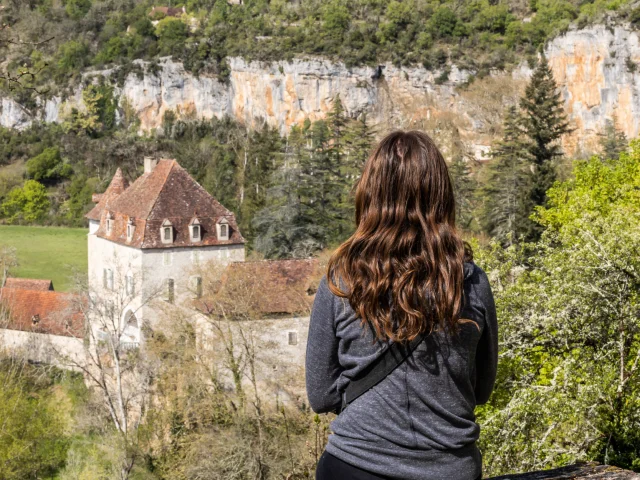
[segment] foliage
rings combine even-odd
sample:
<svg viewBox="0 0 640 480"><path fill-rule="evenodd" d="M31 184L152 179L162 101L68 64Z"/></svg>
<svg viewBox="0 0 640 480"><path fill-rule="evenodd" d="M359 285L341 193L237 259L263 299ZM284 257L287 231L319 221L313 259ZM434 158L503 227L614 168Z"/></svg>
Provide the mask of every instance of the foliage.
<svg viewBox="0 0 640 480"><path fill-rule="evenodd" d="M622 153L619 158L604 163L597 157L577 164L574 179L556 185L548 193L548 207L537 209L536 220L546 229L538 242L519 250L513 248L503 251L496 243L488 257L496 257L488 268L495 287L501 327L500 375L495 395L490 404L481 410L484 451L489 473L545 468L588 458L640 471L640 422L638 396L640 389L640 328L638 298L640 282L638 258L639 244L640 197L637 190L640 180L640 144L633 142L630 153Z"/></svg>
<svg viewBox="0 0 640 480"><path fill-rule="evenodd" d="M256 250L269 258L302 257L308 256L329 245L336 245L345 240L354 230L354 209L352 191L372 147L373 134L364 117L354 120L347 118L340 98L336 96L327 119L314 122L307 121L300 127L294 126L288 138L283 160L277 163L272 172L264 208L256 213L253 225L257 233Z"/></svg>
<svg viewBox="0 0 640 480"><path fill-rule="evenodd" d="M468 230L473 220L474 202L474 196L477 186L468 161L461 156L457 155L448 167L455 194L456 210L456 225L463 230Z"/></svg>
<svg viewBox="0 0 640 480"><path fill-rule="evenodd" d="M520 101L522 116L523 133L527 136L530 142L530 151L533 157L534 170L530 194L533 205L544 205L546 193L555 180L555 160L563 154L559 142L562 136L570 131L567 115L564 110L562 98L545 57L543 55L526 88L524 97Z"/></svg>
<svg viewBox="0 0 640 480"><path fill-rule="evenodd" d="M532 209L527 193L530 189L530 165L532 161L532 156L528 149L529 145L522 139L521 122L515 107L511 107L506 112L503 129L503 138L494 145L491 152L492 160L488 167L489 174L482 190L485 196L484 215L484 227L491 236L504 244L511 244L523 236L531 229L529 217Z"/></svg>
<svg viewBox="0 0 640 480"><path fill-rule="evenodd" d="M20 363L5 359L0 360L0 417L2 421L0 432L0 477L7 480L23 480L50 477L64 464L70 439L66 433L66 419L62 417L59 403L60 399L56 397L46 376L40 376L38 371Z"/></svg>
<svg viewBox="0 0 640 480"><path fill-rule="evenodd" d="M161 55L172 55L191 71L213 73L224 79L229 75L224 57L241 55L249 59L286 60L296 55L322 55L342 60L349 65L362 64L374 65L388 61L401 65L421 64L431 68L442 68L444 62L450 61L480 73L517 64L523 56L532 56L551 37L566 30L572 21L583 25L601 19L607 11L635 22L637 15L630 0L577 0L524 2L411 0L363 0L319 2L308 0L293 3L246 1L239 5L211 0L185 2L187 13L178 17L159 15L152 19L148 16L152 7L159 4L150 0L107 2L76 0L53 2L49 0L30 0L24 9L19 2L9 2L2 15L18 37L31 39L54 38L43 48L33 45L1 45L14 72L27 65L39 72L36 84L56 88L49 80L79 80L79 70L90 65L125 64L139 58L151 60ZM154 28L151 20L160 21Z"/></svg>
<svg viewBox="0 0 640 480"><path fill-rule="evenodd" d="M26 166L28 177L41 182L49 182L70 177L74 171L69 165L64 163L61 157L59 148L55 147L45 148L43 152L27 161Z"/></svg>
<svg viewBox="0 0 640 480"><path fill-rule="evenodd" d="M601 156L605 159L613 159L618 158L621 153L627 149L629 142L624 132L618 129L617 120L615 116L611 121L607 121L604 132L600 134L600 141L599 141L602 152Z"/></svg>
<svg viewBox="0 0 640 480"><path fill-rule="evenodd" d="M48 212L50 207L50 202L47 195L46 188L40 183L34 180L27 180L22 187L16 187L10 191L6 198L0 207L3 215L10 224L20 220L27 222L34 222L41 221Z"/></svg>

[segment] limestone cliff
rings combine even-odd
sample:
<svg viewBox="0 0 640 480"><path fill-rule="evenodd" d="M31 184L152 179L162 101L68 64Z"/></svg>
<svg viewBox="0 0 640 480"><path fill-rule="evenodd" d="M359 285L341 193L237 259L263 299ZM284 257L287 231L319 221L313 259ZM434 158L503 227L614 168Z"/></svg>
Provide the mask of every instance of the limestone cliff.
<svg viewBox="0 0 640 480"><path fill-rule="evenodd" d="M325 116L334 98L339 95L351 117L366 113L368 119L382 131L395 127L417 127L432 131L447 150L457 149L468 156L483 159L493 138L499 133L502 113L505 106L515 102L531 71L525 64L509 73L497 72L466 87L471 74L454 66L447 72L432 72L420 67L396 67L390 64L384 65L381 78L375 78L376 69L367 67L348 68L344 64L316 58L270 63L248 62L240 58L229 58L230 76L227 82L203 75L197 77L185 71L182 64L162 58L159 70L152 72L144 62L139 62L145 69L145 75L128 74L122 87L115 90L121 102L125 97L140 118L142 131L160 127L164 111L173 110L179 117L202 118L232 116L248 125L256 126L264 122L279 128L282 133L306 118L316 120ZM622 26L613 27L595 26L586 29L570 31L547 44L546 53L562 92L575 131L564 140L568 154L588 153L594 150L598 135L615 113L619 125L631 139L638 135L640 116L640 75L635 66L640 59L638 34ZM81 108L81 91L77 88L72 96L63 100L57 97L43 101L35 111L28 111L7 97L1 101L0 125L24 129L35 117L47 121L60 121L73 105ZM110 75L110 70L89 73L84 76Z"/></svg>

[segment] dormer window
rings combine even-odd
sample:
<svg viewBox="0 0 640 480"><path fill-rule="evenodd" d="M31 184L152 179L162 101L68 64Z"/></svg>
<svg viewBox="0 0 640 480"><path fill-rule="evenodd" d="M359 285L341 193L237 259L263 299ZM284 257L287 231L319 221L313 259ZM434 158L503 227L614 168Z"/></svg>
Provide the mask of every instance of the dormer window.
<svg viewBox="0 0 640 480"><path fill-rule="evenodd" d="M217 222L217 232L218 240L228 240L229 238L229 226L228 221L224 218L223 218Z"/></svg>
<svg viewBox="0 0 640 480"><path fill-rule="evenodd" d="M167 219L162 224L160 233L161 235L161 240L163 244L170 244L174 242L173 233L174 229L172 223Z"/></svg>
<svg viewBox="0 0 640 480"><path fill-rule="evenodd" d="M111 213L109 212L106 217L106 233L107 235L111 235L113 227L113 219Z"/></svg>
<svg viewBox="0 0 640 480"><path fill-rule="evenodd" d="M128 242L132 241L135 230L135 225L132 218L129 218L128 222L127 223L127 231L126 229L127 236L127 240Z"/></svg>
<svg viewBox="0 0 640 480"><path fill-rule="evenodd" d="M202 238L202 231L200 221L196 218L194 218L189 225L190 239L191 242L200 242Z"/></svg>

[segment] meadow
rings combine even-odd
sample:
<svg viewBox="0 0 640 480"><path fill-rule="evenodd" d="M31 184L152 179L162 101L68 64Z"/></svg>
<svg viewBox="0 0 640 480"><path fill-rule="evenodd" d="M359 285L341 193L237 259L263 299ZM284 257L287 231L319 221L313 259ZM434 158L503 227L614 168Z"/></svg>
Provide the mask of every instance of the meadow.
<svg viewBox="0 0 640 480"><path fill-rule="evenodd" d="M0 245L6 245L16 248L19 266L11 271L13 276L25 278L52 279L56 291L69 291L72 286L72 275L76 272L87 273L87 230L82 228L16 226L0 225Z"/></svg>

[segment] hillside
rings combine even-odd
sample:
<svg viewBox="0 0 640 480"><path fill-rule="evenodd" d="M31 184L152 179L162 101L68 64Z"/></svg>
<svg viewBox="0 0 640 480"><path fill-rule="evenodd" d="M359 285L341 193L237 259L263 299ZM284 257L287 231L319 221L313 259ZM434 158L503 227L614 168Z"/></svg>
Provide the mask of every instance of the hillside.
<svg viewBox="0 0 640 480"><path fill-rule="evenodd" d="M572 22L580 28L611 15L620 20L633 22L640 18L640 11L628 0L603 1L553 0L512 1L360 0L320 2L309 0L291 2L255 0L241 1L190 0L186 2L168 2L175 10L168 16L164 10L150 10L165 3L157 1L51 0L3 0L2 23L12 27L2 35L10 36L28 44L4 44L5 66L11 73L26 65L39 70L46 65L34 83L64 90L65 85L78 79L82 68L125 64L136 59L150 59L171 55L193 73L213 73L225 80L230 72L227 57L241 56L249 60L289 60L300 55L319 55L344 62L349 66L391 62L397 65L421 65L428 69L439 68L452 64L481 75L494 69L516 64L535 54L537 48L550 38L564 32ZM52 39L37 46L31 42L40 42Z"/></svg>

